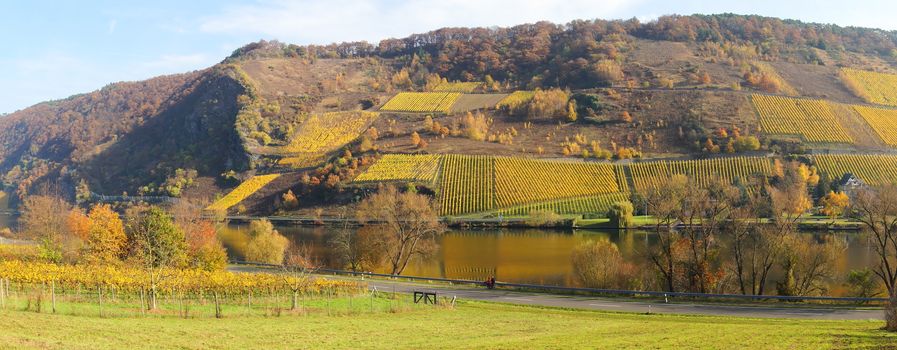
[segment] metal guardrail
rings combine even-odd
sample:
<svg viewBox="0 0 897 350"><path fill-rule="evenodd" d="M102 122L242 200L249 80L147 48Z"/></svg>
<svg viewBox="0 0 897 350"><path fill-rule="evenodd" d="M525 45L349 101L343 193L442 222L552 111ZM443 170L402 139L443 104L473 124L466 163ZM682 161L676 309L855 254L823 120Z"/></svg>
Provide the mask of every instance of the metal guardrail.
<svg viewBox="0 0 897 350"><path fill-rule="evenodd" d="M797 302L804 301L821 301L855 303L874 303L887 302L888 298L844 297L816 296L787 296L765 295L719 294L680 292L646 291L585 288L500 282L496 282L496 287L501 287L522 289L541 290L552 292L598 294L615 295L635 297L642 296L662 298L676 297L710 299L726 299L758 301L762 300L791 301ZM363 276L431 282L442 282L456 284L486 285L484 281L413 276L397 275L329 269L318 269L317 272L338 275ZM231 264L279 268L283 267L279 265L238 261L230 261Z"/></svg>

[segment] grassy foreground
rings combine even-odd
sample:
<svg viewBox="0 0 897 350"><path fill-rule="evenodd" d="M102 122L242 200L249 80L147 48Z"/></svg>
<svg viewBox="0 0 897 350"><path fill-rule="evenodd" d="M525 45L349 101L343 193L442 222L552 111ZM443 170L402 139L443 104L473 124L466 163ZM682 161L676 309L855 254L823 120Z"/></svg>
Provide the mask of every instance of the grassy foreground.
<svg viewBox="0 0 897 350"><path fill-rule="evenodd" d="M508 349L531 348L611 348L618 349L669 348L838 349L842 348L897 349L897 335L879 331L880 322L864 321L816 321L629 314L555 309L476 302L461 302L454 308L415 309L396 313L365 313L330 316L323 314L272 316L235 316L222 319L206 318L185 319L169 317L100 318L89 316L53 315L22 311L0 311L0 343L4 349L114 349L125 348L148 349L171 348L199 349L364 348L501 348Z"/></svg>

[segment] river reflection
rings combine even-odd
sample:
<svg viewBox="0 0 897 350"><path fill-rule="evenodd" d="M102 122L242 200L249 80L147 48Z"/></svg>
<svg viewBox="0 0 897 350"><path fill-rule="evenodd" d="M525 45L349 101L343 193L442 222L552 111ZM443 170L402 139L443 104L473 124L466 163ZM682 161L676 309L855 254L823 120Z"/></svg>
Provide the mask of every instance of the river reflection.
<svg viewBox="0 0 897 350"><path fill-rule="evenodd" d="M564 231L536 229L501 229L497 230L451 230L440 237L438 241L439 250L432 256L412 261L403 274L408 275L459 279L482 280L494 275L498 281L568 286L578 285L572 272L571 253L574 247L588 240L607 239L616 244L624 258L638 265L648 266L644 252L656 242L656 234L644 231L600 231L586 230ZM327 227L278 226L278 230L292 241L308 245L316 256L327 267L336 268L329 243L336 229ZM871 266L875 263L875 258L866 242L856 232L835 234L847 243L847 251L834 265L836 277L843 280L850 270ZM241 248L245 241L245 232L248 226L231 224L221 235L231 257L240 259ZM845 292L841 282L835 282L830 288L830 294L839 295ZM725 247L729 241L724 235L721 239ZM726 260L729 252L724 249L721 253ZM801 233L818 237L823 233Z"/></svg>

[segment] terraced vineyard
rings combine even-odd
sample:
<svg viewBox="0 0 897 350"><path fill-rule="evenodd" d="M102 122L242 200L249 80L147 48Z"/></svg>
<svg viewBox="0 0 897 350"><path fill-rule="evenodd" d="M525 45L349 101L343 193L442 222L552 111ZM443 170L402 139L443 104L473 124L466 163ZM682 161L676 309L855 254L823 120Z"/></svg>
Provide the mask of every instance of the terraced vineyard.
<svg viewBox="0 0 897 350"><path fill-rule="evenodd" d="M449 92L403 92L396 95L380 108L380 111L433 113L437 112L442 113L449 113L454 103L461 95L461 93Z"/></svg>
<svg viewBox="0 0 897 350"><path fill-rule="evenodd" d="M509 94L462 94L450 109L451 113L458 113L475 110L495 109L498 103L506 98Z"/></svg>
<svg viewBox="0 0 897 350"><path fill-rule="evenodd" d="M441 155L413 155L387 154L378 160L365 171L354 179L354 182L401 181L431 183L435 183L439 168Z"/></svg>
<svg viewBox="0 0 897 350"><path fill-rule="evenodd" d="M625 193L619 192L587 197L565 199L517 206L498 210L498 213L510 216L519 216L526 215L535 210L550 210L559 214L601 213L606 213L615 202L629 201L629 193Z"/></svg>
<svg viewBox="0 0 897 350"><path fill-rule="evenodd" d="M271 182L278 178L281 174L272 174L266 175L254 176L245 181L225 196L206 208L206 210L215 211L225 211L241 202Z"/></svg>
<svg viewBox="0 0 897 350"><path fill-rule="evenodd" d="M897 75L847 68L841 70L841 76L845 83L854 93L868 102L883 105L897 106L897 79Z"/></svg>
<svg viewBox="0 0 897 350"><path fill-rule="evenodd" d="M820 172L824 172L829 174L830 178L835 179L839 178L847 173L851 173L863 180L866 184L873 185L879 185L893 182L897 183L897 156L887 155L855 155L840 154L836 155L815 155L813 157Z"/></svg>
<svg viewBox="0 0 897 350"><path fill-rule="evenodd" d="M441 214L446 215L455 215L465 213L484 212L493 210L495 201L493 176L494 158L489 156L444 155L442 165L441 192Z"/></svg>
<svg viewBox="0 0 897 350"><path fill-rule="evenodd" d="M452 92L467 93L471 93L481 87L485 83L481 82L445 82L436 86L433 90L435 92Z"/></svg>
<svg viewBox="0 0 897 350"><path fill-rule="evenodd" d="M267 147L262 149L260 153L285 156L279 161L280 165L299 167L313 166L318 164L326 158L326 154L342 147L358 138L379 115L378 113L363 111L347 111L343 112L332 112L312 116L300 126L289 145L281 147Z"/></svg>
<svg viewBox="0 0 897 350"><path fill-rule="evenodd" d="M538 160L522 158L500 157L495 159L495 171L496 205L500 208L527 203L540 202L562 198L581 197L592 195L620 192L613 165L605 163L565 162Z"/></svg>
<svg viewBox="0 0 897 350"><path fill-rule="evenodd" d="M664 180L678 174L687 175L702 186L708 185L712 179L716 178L731 182L737 177L747 180L754 174L770 175L772 171L772 164L770 158L758 157L730 157L705 160L659 161L640 163L634 163L630 165L635 191L643 193L655 187Z"/></svg>
<svg viewBox="0 0 897 350"><path fill-rule="evenodd" d="M859 114L870 126L881 139L887 144L893 146L897 146L897 110L891 109L877 108L862 106L852 106Z"/></svg>
<svg viewBox="0 0 897 350"><path fill-rule="evenodd" d="M758 95L754 94L751 99L760 117L760 123L763 131L772 134L798 135L809 142L844 143L854 143L853 139L839 122L828 102L821 100L788 98L778 96Z"/></svg>
<svg viewBox="0 0 897 350"><path fill-rule="evenodd" d="M509 95L496 104L496 108L509 107L519 105L525 103L529 101L534 98L535 92L533 91L515 91Z"/></svg>

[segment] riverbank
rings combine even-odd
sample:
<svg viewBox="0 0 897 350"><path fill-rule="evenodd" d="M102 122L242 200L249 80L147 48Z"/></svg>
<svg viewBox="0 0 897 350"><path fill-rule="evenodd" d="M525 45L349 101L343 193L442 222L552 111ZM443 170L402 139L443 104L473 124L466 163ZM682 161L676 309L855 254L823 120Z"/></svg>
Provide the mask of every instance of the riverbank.
<svg viewBox="0 0 897 350"><path fill-rule="evenodd" d="M533 348L604 348L627 349L658 348L697 348L720 349L737 348L794 349L855 348L884 348L897 342L897 335L880 331L881 321L823 321L644 314L583 311L468 301L459 301L454 308L425 308L393 313L338 315L315 314L303 315L228 317L221 319L195 319L146 317L112 318L58 315L20 311L0 311L0 343L11 349L147 349L170 348L199 349L263 348L270 349L305 348L364 348L368 349L425 348L491 348L510 349Z"/></svg>
<svg viewBox="0 0 897 350"><path fill-rule="evenodd" d="M525 216L495 217L479 217L473 216L451 217L445 217L441 219L448 227L467 229L518 228L568 229L621 229L610 223L608 218L585 219L580 215L560 215L558 222L533 224L529 217ZM362 224L354 219L332 218L321 218L278 216L261 217L245 216L230 216L223 219L237 223L247 223L253 220L262 219L267 219L276 224L302 226L325 226L340 225L358 226ZM842 218L833 220L827 217L807 215L798 219L797 223L798 229L808 231L828 230L835 231L858 231L862 229L862 223ZM649 230L655 229L656 219L652 216L634 216L632 229ZM770 223L770 219L760 219L759 223ZM679 222L680 227L686 226Z"/></svg>

